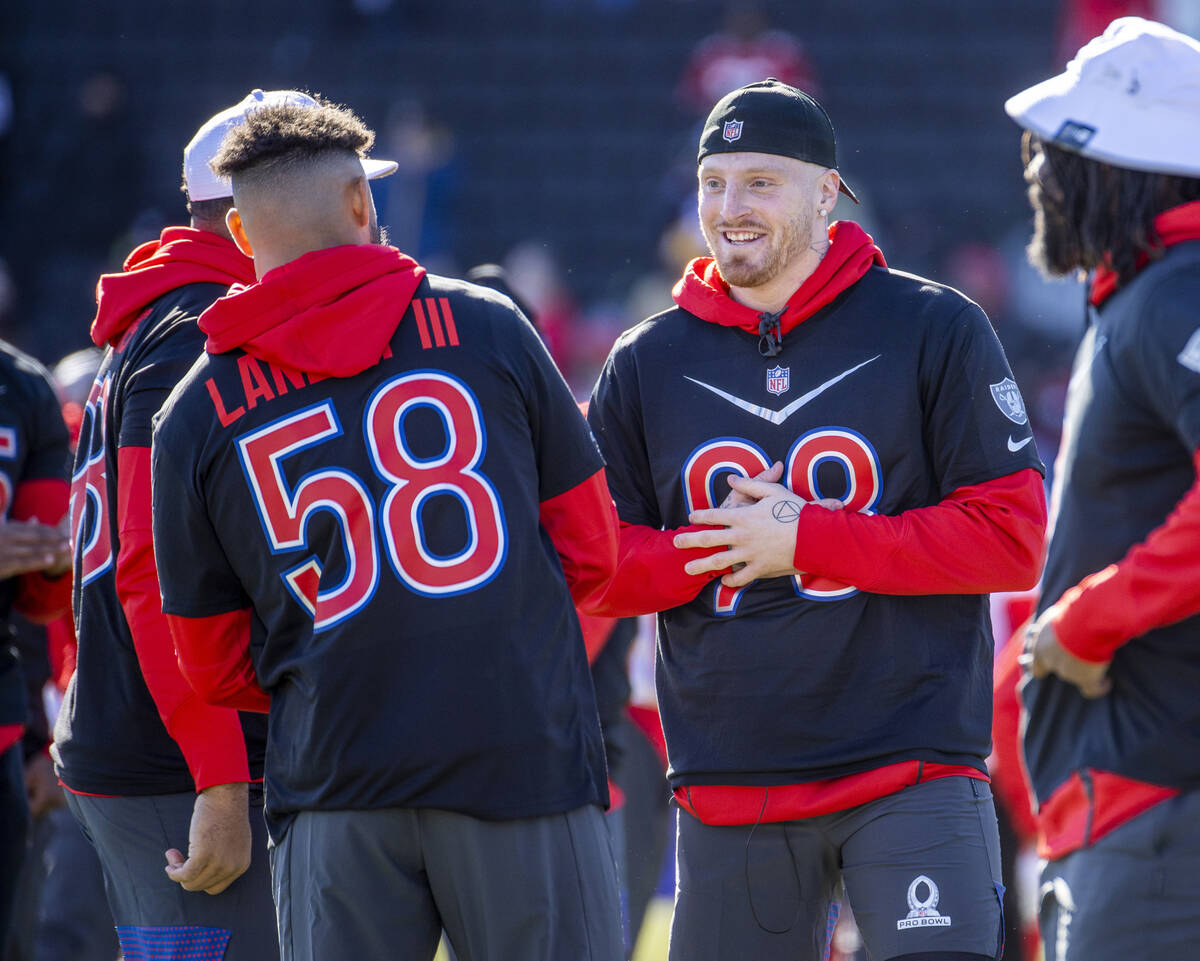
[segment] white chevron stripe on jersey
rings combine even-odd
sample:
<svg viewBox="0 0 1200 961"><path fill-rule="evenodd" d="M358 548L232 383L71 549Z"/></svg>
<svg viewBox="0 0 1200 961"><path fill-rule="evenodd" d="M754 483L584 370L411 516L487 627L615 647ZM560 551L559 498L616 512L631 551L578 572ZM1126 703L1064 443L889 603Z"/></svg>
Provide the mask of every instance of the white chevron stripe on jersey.
<svg viewBox="0 0 1200 961"><path fill-rule="evenodd" d="M714 393L738 407L775 425L781 425L795 412L829 388L863 367L877 359L882 355L875 356L845 371L808 392L777 411L739 398L723 390L686 375L686 379Z"/></svg>

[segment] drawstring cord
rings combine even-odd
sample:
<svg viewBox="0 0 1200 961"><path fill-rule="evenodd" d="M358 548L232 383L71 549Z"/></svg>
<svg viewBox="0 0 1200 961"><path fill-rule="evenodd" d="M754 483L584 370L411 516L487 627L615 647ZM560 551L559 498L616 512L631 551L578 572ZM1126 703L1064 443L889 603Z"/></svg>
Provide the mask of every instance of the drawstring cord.
<svg viewBox="0 0 1200 961"><path fill-rule="evenodd" d="M775 314L764 312L759 314L759 333L760 337L758 348L760 355L767 357L772 357L780 353L782 348L781 318L787 307Z"/></svg>
<svg viewBox="0 0 1200 961"><path fill-rule="evenodd" d="M745 864L745 879L749 904L753 916L760 929L771 934L785 934L792 930L800 919L804 904L803 895L803 886L796 865L796 857L786 830L786 825L782 826L785 842L799 893L798 902L794 916L786 928L774 929L764 924L760 918L755 907L750 881L749 853L751 841L764 816L769 794L769 786L764 791L764 799L758 816L746 841Z"/></svg>

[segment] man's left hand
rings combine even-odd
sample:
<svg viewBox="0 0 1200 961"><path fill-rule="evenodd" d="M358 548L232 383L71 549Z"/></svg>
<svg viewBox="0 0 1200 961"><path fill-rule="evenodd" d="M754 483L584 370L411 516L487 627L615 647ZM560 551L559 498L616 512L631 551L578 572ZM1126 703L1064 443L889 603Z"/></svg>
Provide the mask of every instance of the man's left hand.
<svg viewBox="0 0 1200 961"><path fill-rule="evenodd" d="M1112 682L1107 673L1112 661L1098 662L1083 660L1065 649L1058 639L1053 623L1054 610L1052 607L1026 629L1025 653L1018 658L1019 662L1030 671L1035 678L1043 678L1052 674L1074 685L1086 698L1096 698L1104 696L1111 690Z"/></svg>
<svg viewBox="0 0 1200 961"><path fill-rule="evenodd" d="M25 766L25 783L30 811L35 820L54 808L65 806L65 800L51 761L44 753L38 752L30 757Z"/></svg>
<svg viewBox="0 0 1200 961"><path fill-rule="evenodd" d="M729 481L731 488L743 497L756 501L752 506L698 510L689 515L690 523L719 526L724 529L679 533L674 539L675 546L682 549L726 546L725 551L688 562L685 567L686 572L693 575L731 568L737 568L722 578L722 583L731 588L743 587L760 578L790 576L798 573L793 564L797 533L797 522L806 502L782 485L734 476ZM842 505L838 500L817 502L828 509L839 509Z"/></svg>
<svg viewBox="0 0 1200 961"><path fill-rule="evenodd" d="M248 869L251 862L252 835L249 819L248 784L239 782L209 786L196 796L190 827L187 858L175 847L164 852L167 862L165 870L170 879L180 884L186 891L203 891L211 896L221 893Z"/></svg>

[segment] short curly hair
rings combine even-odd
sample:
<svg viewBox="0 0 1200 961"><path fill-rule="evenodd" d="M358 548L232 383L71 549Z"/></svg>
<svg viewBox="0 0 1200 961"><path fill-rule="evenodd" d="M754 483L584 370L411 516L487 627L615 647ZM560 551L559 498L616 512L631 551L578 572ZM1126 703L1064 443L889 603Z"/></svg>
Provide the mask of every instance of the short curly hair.
<svg viewBox="0 0 1200 961"><path fill-rule="evenodd" d="M210 162L211 169L220 177L231 177L250 171L284 170L294 164L311 161L326 153L342 152L364 157L374 142L375 134L349 108L320 102L315 108L289 104L266 106L249 112L244 120L226 135L217 153Z"/></svg>

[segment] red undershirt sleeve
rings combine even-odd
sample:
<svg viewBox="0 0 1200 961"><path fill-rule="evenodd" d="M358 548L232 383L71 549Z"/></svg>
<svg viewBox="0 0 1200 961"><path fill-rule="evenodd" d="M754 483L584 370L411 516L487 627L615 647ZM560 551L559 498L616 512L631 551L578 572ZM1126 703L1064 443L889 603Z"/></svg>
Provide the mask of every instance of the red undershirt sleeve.
<svg viewBox="0 0 1200 961"><path fill-rule="evenodd" d="M1198 478L1161 525L1150 532L1144 541L1134 544L1122 559L1089 576L1067 591L1048 611L1061 645L1075 656L1092 662L1107 662L1124 643L1148 631L1200 613L1200 449L1193 458Z"/></svg>
<svg viewBox="0 0 1200 961"><path fill-rule="evenodd" d="M620 522L617 571L602 601L599 612L614 617L634 616L667 610L693 600L706 585L728 571L719 571L696 575L688 574L683 568L687 562L725 551L725 546L685 550L674 547L673 539L678 533L713 529L709 526L691 525L677 529L663 530Z"/></svg>
<svg viewBox="0 0 1200 961"><path fill-rule="evenodd" d="M20 576L13 605L16 610L34 623L45 624L70 611L72 579L68 571L58 576L49 576L40 572L31 572ZM11 518L16 521L36 520L48 526L57 526L67 512L69 500L69 485L65 479L45 478L20 482L15 489Z"/></svg>
<svg viewBox="0 0 1200 961"><path fill-rule="evenodd" d="M245 609L210 616L193 618L166 614L178 653L180 669L191 685L204 700L210 703L252 712L267 713L270 708L270 697L259 684L249 653L251 610Z"/></svg>
<svg viewBox="0 0 1200 961"><path fill-rule="evenodd" d="M722 551L723 547L683 551L673 546L673 537L680 531L703 530L707 527L693 526L667 531L619 522L602 469L577 487L541 503L540 518L556 546L575 604L581 613L615 618L658 612L692 600L707 583L724 572L694 576L682 570L687 561Z"/></svg>
<svg viewBox="0 0 1200 961"><path fill-rule="evenodd" d="M116 568L116 585L145 682L166 728L181 749L198 790L217 784L249 781L249 770L243 731L236 711L207 705L188 684L180 670L169 625L163 613L151 532L150 448L126 446L118 450L117 514L120 545Z"/></svg>
<svg viewBox="0 0 1200 961"><path fill-rule="evenodd" d="M602 469L574 488L542 502L539 509L539 519L549 534L558 554L574 604L584 613L595 613L594 606L606 587L615 567L617 554L617 524L616 515Z"/></svg>
<svg viewBox="0 0 1200 961"><path fill-rule="evenodd" d="M830 511L815 505L806 505L799 518L794 562L797 570L815 573L872 593L899 595L948 594L976 594L1032 588L1040 577L1047 510L1042 479L1037 470L1027 469L979 484L961 487L937 504L889 516Z"/></svg>
<svg viewBox="0 0 1200 961"><path fill-rule="evenodd" d="M589 665L593 664L607 643L619 619L586 614L576 610L583 637Z"/></svg>

